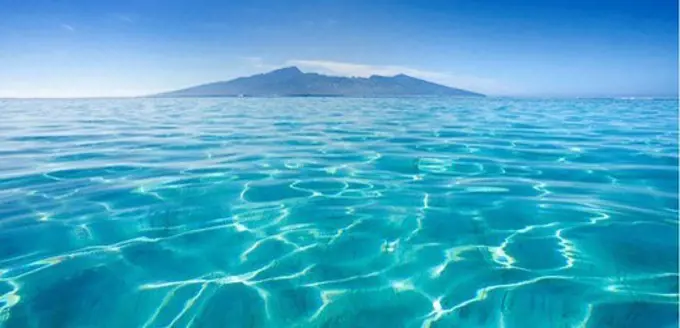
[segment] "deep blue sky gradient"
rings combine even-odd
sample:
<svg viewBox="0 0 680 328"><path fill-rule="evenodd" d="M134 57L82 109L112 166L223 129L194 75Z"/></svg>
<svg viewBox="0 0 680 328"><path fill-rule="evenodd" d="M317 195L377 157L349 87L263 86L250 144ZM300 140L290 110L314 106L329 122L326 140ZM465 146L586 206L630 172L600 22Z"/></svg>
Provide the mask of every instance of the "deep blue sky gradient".
<svg viewBox="0 0 680 328"><path fill-rule="evenodd" d="M272 68L300 63L303 70L352 75L358 70L367 73L406 70L443 83L496 95L543 96L676 96L678 88L678 9L676 0L627 1L597 0L556 1L518 0L490 1L458 0L445 1L351 0L282 1L204 1L150 0L130 1L0 0L0 97L125 96L151 93L266 71Z"/></svg>

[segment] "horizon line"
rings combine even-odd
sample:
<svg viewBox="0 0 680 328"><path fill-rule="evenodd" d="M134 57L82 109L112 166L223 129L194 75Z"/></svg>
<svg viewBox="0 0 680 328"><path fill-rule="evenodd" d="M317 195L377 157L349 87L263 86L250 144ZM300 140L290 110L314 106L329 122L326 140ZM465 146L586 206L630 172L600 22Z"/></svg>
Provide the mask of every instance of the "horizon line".
<svg viewBox="0 0 680 328"><path fill-rule="evenodd" d="M369 96L371 97L332 95L302 95L256 96L192 96L188 97L176 96L160 97L152 95L144 95L142 96L94 96L72 97L0 97L0 101L27 100L106 100L139 99L193 99L216 98L237 98L241 99L246 98L256 99L273 98L336 98L359 99L364 99L409 98L443 98L466 99L546 99L602 99L625 100L680 100L680 95L668 96L571 96L549 95L485 95L485 97L456 96L436 95L419 95L409 96L405 95L399 96Z"/></svg>

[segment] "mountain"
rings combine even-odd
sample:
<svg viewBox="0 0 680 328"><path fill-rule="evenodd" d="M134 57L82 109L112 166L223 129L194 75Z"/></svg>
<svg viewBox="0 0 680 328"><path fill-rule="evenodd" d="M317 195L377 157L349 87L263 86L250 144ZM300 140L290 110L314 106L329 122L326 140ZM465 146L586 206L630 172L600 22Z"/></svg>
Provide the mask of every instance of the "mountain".
<svg viewBox="0 0 680 328"><path fill-rule="evenodd" d="M155 95L152 97L197 97L272 96L312 96L367 97L396 96L457 96L482 97L485 95L465 90L453 88L419 79L402 74L390 77L374 75L367 78L328 76L315 73L303 73L296 67L288 67L261 74L238 78L228 81L210 83Z"/></svg>

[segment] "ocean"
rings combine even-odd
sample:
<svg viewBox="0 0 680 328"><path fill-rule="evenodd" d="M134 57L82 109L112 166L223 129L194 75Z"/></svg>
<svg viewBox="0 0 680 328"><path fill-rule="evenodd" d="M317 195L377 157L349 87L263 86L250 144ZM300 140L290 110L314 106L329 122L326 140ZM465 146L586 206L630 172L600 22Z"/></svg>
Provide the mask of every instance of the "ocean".
<svg viewBox="0 0 680 328"><path fill-rule="evenodd" d="M367 99L326 98L0 100L0 327L678 327L678 100L446 98Z"/></svg>

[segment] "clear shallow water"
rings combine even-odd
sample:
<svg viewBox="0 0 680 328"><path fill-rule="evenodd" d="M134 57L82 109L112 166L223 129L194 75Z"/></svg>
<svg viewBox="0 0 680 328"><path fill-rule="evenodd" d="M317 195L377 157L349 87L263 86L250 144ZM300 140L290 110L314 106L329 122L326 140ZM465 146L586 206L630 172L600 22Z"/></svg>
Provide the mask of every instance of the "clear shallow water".
<svg viewBox="0 0 680 328"><path fill-rule="evenodd" d="M424 99L187 99L0 101L0 325L8 327L422 327L677 327L678 310L678 203L677 102L671 101L597 100Z"/></svg>

